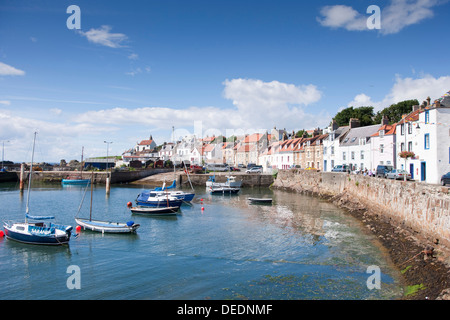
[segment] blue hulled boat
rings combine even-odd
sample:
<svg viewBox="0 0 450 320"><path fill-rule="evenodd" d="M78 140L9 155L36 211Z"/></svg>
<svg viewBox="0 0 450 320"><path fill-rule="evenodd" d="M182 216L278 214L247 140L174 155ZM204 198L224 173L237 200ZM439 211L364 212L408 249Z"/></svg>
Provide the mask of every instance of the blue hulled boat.
<svg viewBox="0 0 450 320"><path fill-rule="evenodd" d="M31 216L29 213L29 204L32 175L34 151L35 147L36 133L35 131L34 137L32 159L30 169L30 174L28 184L27 198L25 220L24 222L4 222L5 236L9 239L28 244L53 245L58 245L67 244L69 241L71 236L72 226L61 225L52 223L38 222L30 222L27 220L35 220L39 221L55 219L53 216Z"/></svg>
<svg viewBox="0 0 450 320"><path fill-rule="evenodd" d="M139 194L136 200L136 204L139 206L162 207L180 207L184 200L180 199L168 194L157 194L154 192L150 191L148 192L143 192Z"/></svg>

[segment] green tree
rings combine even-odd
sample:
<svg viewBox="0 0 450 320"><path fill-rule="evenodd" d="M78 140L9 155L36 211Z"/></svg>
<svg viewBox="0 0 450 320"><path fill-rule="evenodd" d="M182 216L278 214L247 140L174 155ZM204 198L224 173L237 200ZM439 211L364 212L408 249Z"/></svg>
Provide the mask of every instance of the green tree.
<svg viewBox="0 0 450 320"><path fill-rule="evenodd" d="M306 131L305 129L301 129L303 130L299 130L295 135L296 138L299 138L303 136L304 133L305 135L306 133L307 137L311 137Z"/></svg>
<svg viewBox="0 0 450 320"><path fill-rule="evenodd" d="M399 102L388 107L380 111L378 111L374 119L375 123L381 123L382 117L387 116L390 124L398 122L402 119L402 114L409 114L412 110L412 106L420 104L416 98L412 100L407 100Z"/></svg>
<svg viewBox="0 0 450 320"><path fill-rule="evenodd" d="M334 119L339 126L344 126L348 125L351 118L355 118L359 119L361 126L365 126L374 124L373 119L375 115L373 109L373 107L369 106L364 106L356 108L352 106L344 109L339 112L335 115Z"/></svg>

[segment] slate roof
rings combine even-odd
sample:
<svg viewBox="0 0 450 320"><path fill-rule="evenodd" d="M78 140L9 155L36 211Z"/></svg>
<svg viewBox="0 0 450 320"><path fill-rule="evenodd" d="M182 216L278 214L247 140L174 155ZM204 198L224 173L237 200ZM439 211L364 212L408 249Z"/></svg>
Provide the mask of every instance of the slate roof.
<svg viewBox="0 0 450 320"><path fill-rule="evenodd" d="M366 138L371 136L377 132L381 125L379 124L375 124L377 125L366 126L362 127L352 128L345 137L343 141L341 141L340 145L343 146L348 146L359 145L360 141L359 143L360 138Z"/></svg>

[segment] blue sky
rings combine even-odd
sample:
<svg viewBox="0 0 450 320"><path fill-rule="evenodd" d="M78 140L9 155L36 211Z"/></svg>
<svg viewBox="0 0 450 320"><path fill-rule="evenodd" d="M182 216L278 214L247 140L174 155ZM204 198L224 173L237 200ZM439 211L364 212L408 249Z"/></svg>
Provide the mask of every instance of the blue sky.
<svg viewBox="0 0 450 320"><path fill-rule="evenodd" d="M378 110L405 99L438 98L450 89L450 73L448 32L450 28L450 2L442 0L275 1L271 0L147 1L0 1L0 140L5 142L5 158L14 161L29 161L33 131L38 131L37 161L57 162L61 159L79 159L82 145L86 156L106 155L106 141L112 141L110 153L119 154L152 135L158 145L171 139L172 125L176 130L176 137L191 133L207 136L214 133L235 134L271 129L275 126L291 131L326 126L340 109L349 106L373 105ZM81 29L67 29L66 21L72 15L65 12L70 5L77 5L81 11ZM365 13L370 4L380 7L381 29L368 30L366 22L372 13Z"/></svg>

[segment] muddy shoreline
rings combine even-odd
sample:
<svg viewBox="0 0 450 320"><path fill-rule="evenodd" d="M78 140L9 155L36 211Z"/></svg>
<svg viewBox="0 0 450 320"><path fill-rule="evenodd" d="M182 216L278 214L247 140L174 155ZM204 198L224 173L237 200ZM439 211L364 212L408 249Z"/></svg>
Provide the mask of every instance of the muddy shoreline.
<svg viewBox="0 0 450 320"><path fill-rule="evenodd" d="M450 250L442 246L437 240L431 243L421 238L419 234L413 230L409 230L404 227L397 224L389 218L387 219L381 214L369 210L362 204L350 198L347 194L343 193L335 196L319 194L314 192L294 190L290 188L276 187L275 188L298 193L302 193L320 197L333 203L360 221L363 225L367 227L367 230L376 236L393 264L401 273L403 277L404 294L401 300L450 300L450 266L448 263L450 255Z"/></svg>

